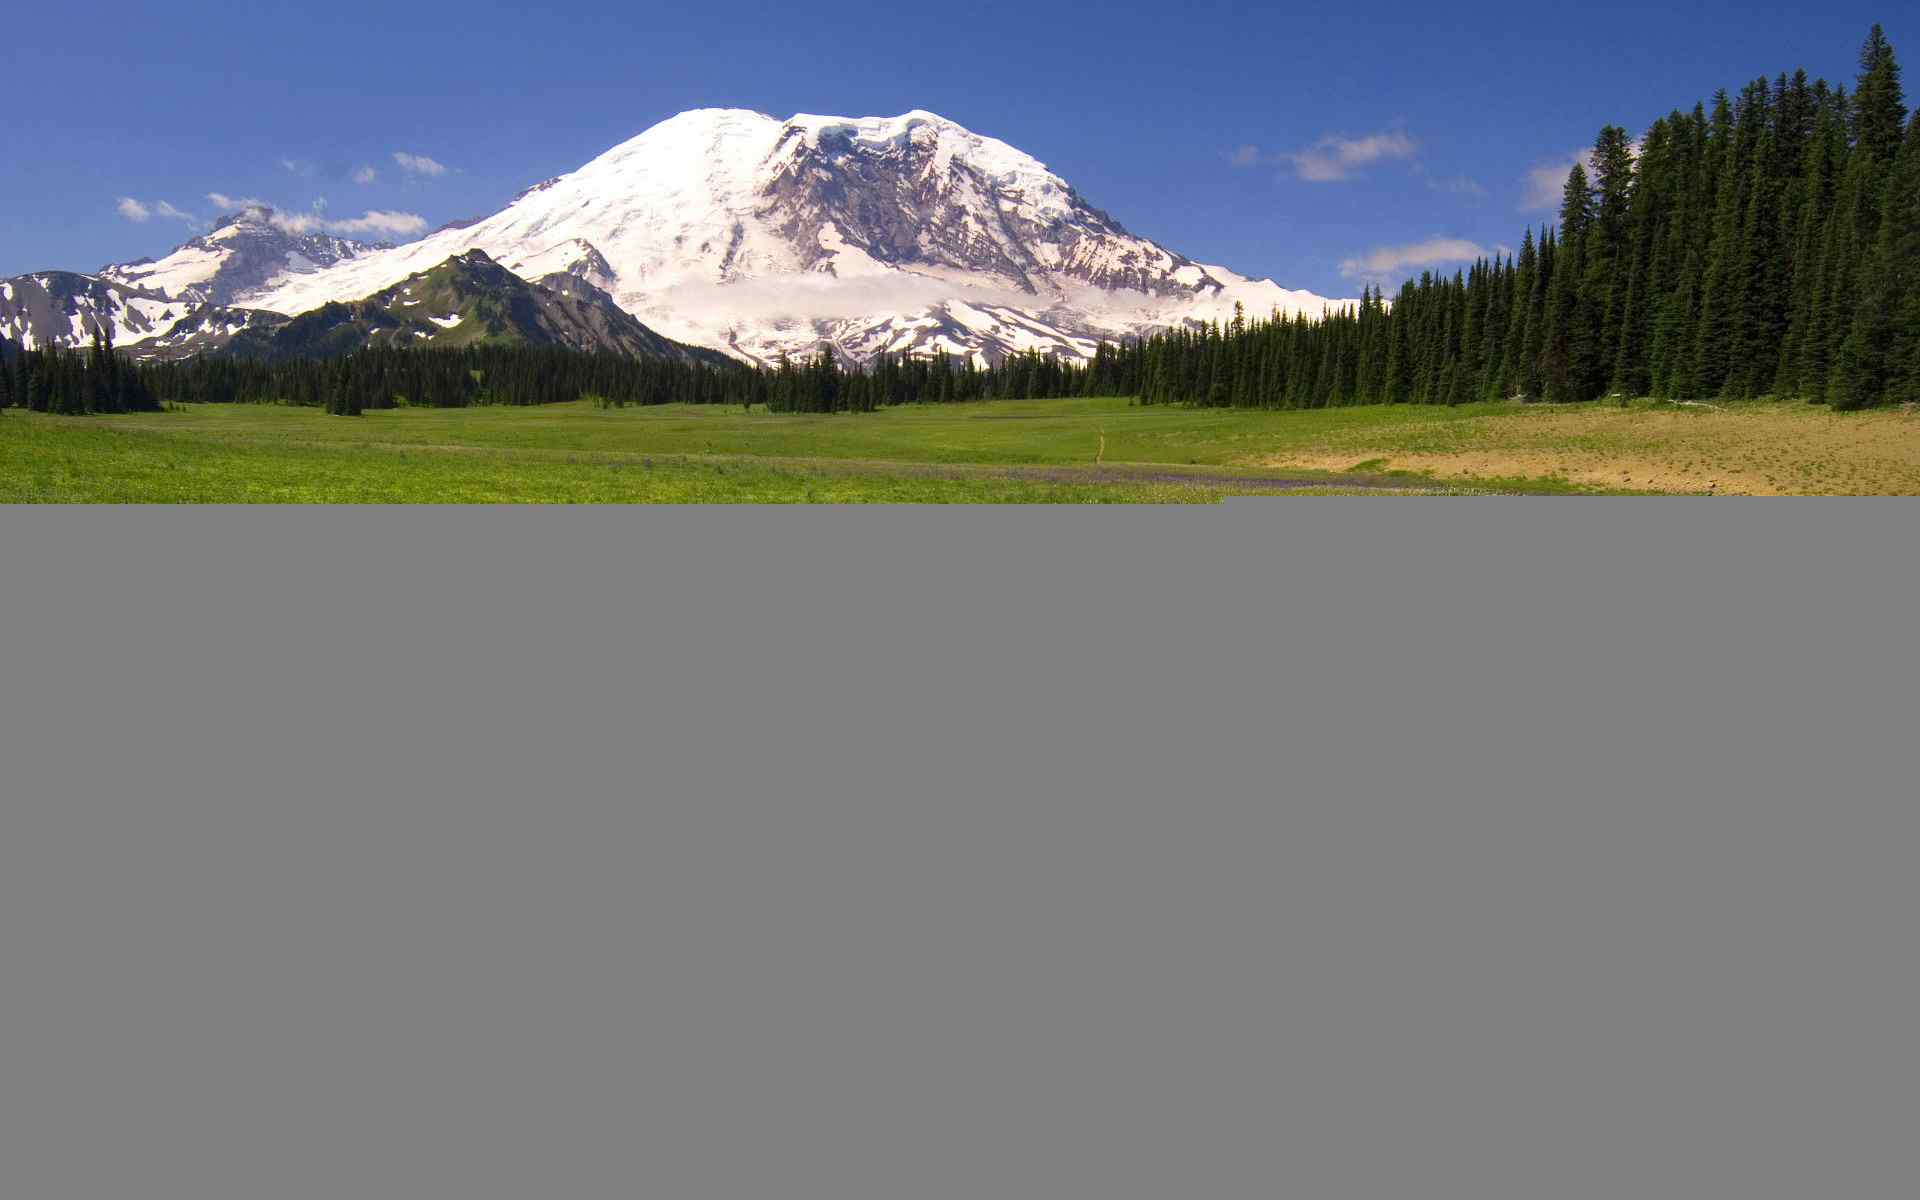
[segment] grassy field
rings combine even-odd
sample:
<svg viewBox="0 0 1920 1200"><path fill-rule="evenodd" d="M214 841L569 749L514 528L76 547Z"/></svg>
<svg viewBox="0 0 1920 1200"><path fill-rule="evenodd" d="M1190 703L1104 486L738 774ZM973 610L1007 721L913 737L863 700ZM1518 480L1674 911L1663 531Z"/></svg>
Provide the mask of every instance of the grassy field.
<svg viewBox="0 0 1920 1200"><path fill-rule="evenodd" d="M1292 413L1135 407L1121 399L910 407L857 416L778 415L735 408L598 409L582 403L539 408L395 409L348 420L314 410L266 406L199 406L158 414L59 419L12 410L0 415L0 502L961 502L1210 502L1238 492L1438 492L1920 493L1920 416L1896 411L1841 415L1808 405L1759 402L1716 409L1655 405L1368 407Z"/></svg>

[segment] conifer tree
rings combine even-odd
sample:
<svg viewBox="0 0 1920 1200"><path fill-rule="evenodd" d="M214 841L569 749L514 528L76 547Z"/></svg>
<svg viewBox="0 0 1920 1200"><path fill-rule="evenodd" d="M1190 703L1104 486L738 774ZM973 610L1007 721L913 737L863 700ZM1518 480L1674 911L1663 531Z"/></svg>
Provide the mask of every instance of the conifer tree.
<svg viewBox="0 0 1920 1200"><path fill-rule="evenodd" d="M1560 249L1555 231L1550 228L1543 232L1538 251L1538 260L1527 305L1524 339L1520 346L1520 356L1514 380L1519 395L1532 400L1542 399L1546 393L1545 366L1550 306L1553 294L1553 282L1559 273Z"/></svg>
<svg viewBox="0 0 1920 1200"><path fill-rule="evenodd" d="M1559 250L1548 297L1541 363L1545 400L1556 404L1583 400L1583 374L1593 349L1593 339L1585 321L1581 298L1585 277L1583 251L1592 216L1592 193L1584 167L1577 162L1571 169L1563 192Z"/></svg>
<svg viewBox="0 0 1920 1200"><path fill-rule="evenodd" d="M1648 356L1657 297L1666 268L1667 240L1675 209L1675 125L1667 117L1656 120L1645 136L1635 168L1637 174L1626 224L1628 241L1618 283L1619 309L1610 337L1609 388L1630 397L1649 393L1652 384Z"/></svg>
<svg viewBox="0 0 1920 1200"><path fill-rule="evenodd" d="M1887 367L1888 399L1900 403L1920 404L1920 109L1909 120L1893 173L1887 186L1881 252L1887 264L1889 294L1887 299L1893 327Z"/></svg>
<svg viewBox="0 0 1920 1200"><path fill-rule="evenodd" d="M1505 358L1505 341L1511 320L1512 274L1511 257L1501 256L1495 258L1487 288L1489 295L1482 324L1479 374L1471 383L1473 399L1498 399Z"/></svg>
<svg viewBox="0 0 1920 1200"><path fill-rule="evenodd" d="M27 410L38 413L55 412L52 383L52 354L43 351L32 359L26 360L23 370L26 377L26 384L22 391L25 396Z"/></svg>
<svg viewBox="0 0 1920 1200"><path fill-rule="evenodd" d="M1866 343L1853 341L1856 311L1860 301L1863 249L1874 233L1872 214L1876 207L1868 197L1877 173L1870 153L1857 148L1851 155L1830 216L1824 254L1827 260L1820 317L1822 346L1815 361L1824 364L1822 400L1841 408L1857 407L1864 402L1872 368Z"/></svg>
<svg viewBox="0 0 1920 1200"><path fill-rule="evenodd" d="M1722 393L1736 399L1762 395L1771 384L1775 357L1785 323L1784 287L1786 258L1779 236L1780 182L1777 160L1777 137L1770 126L1762 130L1749 167L1745 209L1738 241L1738 266L1735 273L1732 319L1733 358Z"/></svg>
<svg viewBox="0 0 1920 1200"><path fill-rule="evenodd" d="M1743 337L1742 319L1745 312L1745 274L1748 258L1743 238L1744 220L1761 131L1767 122L1766 101L1770 89L1762 79L1744 88L1737 110L1730 107L1724 90L1716 99L1714 126L1710 135L1709 168L1712 174L1713 215L1693 350L1692 383L1701 395L1718 395L1725 388Z"/></svg>
<svg viewBox="0 0 1920 1200"><path fill-rule="evenodd" d="M1678 288L1663 302L1656 324L1650 362L1653 395L1660 398L1686 399L1701 393L1694 350L1701 309L1700 290L1703 273L1701 248L1689 245Z"/></svg>
<svg viewBox="0 0 1920 1200"><path fill-rule="evenodd" d="M1848 334L1841 347L1829 393L1829 404L1842 411L1869 407L1885 397L1905 398L1909 390L1912 346L1920 334L1902 323L1917 311L1912 303L1915 270L1920 268L1920 164L1915 131L1920 128L1920 118L1914 118L1888 175L1882 198L1878 231L1857 275L1860 292Z"/></svg>
<svg viewBox="0 0 1920 1200"><path fill-rule="evenodd" d="M1874 24L1860 53L1860 69L1852 104L1852 129L1856 150L1870 154L1882 175L1890 169L1900 145L1907 115L1901 81L1901 72L1892 48L1879 24Z"/></svg>
<svg viewBox="0 0 1920 1200"><path fill-rule="evenodd" d="M1531 225L1524 234L1510 287L1511 300L1507 334L1494 389L1488 399L1504 399L1527 394L1525 358L1538 266L1538 257Z"/></svg>
<svg viewBox="0 0 1920 1200"><path fill-rule="evenodd" d="M1414 284L1410 281L1404 285L1399 293L1393 310L1395 318L1390 327L1388 356L1385 369L1386 386L1385 401L1390 404L1409 403L1413 398L1414 369L1411 325L1417 304Z"/></svg>
<svg viewBox="0 0 1920 1200"><path fill-rule="evenodd" d="M1582 271L1576 310L1576 325L1570 368L1574 398L1587 399L1599 394L1614 366L1613 356L1626 303L1624 264L1630 255L1629 218L1633 192L1634 158L1626 130L1610 124L1601 131L1593 151L1594 170L1589 226L1583 238Z"/></svg>
<svg viewBox="0 0 1920 1200"><path fill-rule="evenodd" d="M1781 345L1773 391L1785 399L1804 395L1803 387L1811 380L1816 390L1824 391L1824 347L1819 319L1825 274L1824 232L1833 197L1835 166L1846 154L1845 133L1834 104L1827 101L1821 88L1814 128L1805 149L1798 194L1798 208L1792 254L1787 326ZM1809 361L1809 347L1821 342L1821 352Z"/></svg>

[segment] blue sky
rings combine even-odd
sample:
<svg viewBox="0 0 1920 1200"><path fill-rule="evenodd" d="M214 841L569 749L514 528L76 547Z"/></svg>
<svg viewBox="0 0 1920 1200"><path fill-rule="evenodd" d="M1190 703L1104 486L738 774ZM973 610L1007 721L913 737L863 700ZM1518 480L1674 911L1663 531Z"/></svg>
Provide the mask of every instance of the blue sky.
<svg viewBox="0 0 1920 1200"><path fill-rule="evenodd" d="M563 5L423 0L403 4L129 3L71 2L14 7L0 27L0 56L13 98L0 153L0 276L53 267L82 270L171 249L227 202L254 197L351 235L374 238L493 212L526 185L571 169L677 111L705 105L863 116L926 108L1033 153L1130 228L1192 257L1325 294L1353 295L1364 278L1397 278L1429 261L1518 242L1537 177L1554 189L1570 158L1608 120L1637 131L1666 110L1794 65L1851 83L1859 43L1874 20L1882 21L1920 89L1920 6L1712 0L1682 4L1471 4L982 3L815 8L757 0L661 5L575 0Z"/></svg>

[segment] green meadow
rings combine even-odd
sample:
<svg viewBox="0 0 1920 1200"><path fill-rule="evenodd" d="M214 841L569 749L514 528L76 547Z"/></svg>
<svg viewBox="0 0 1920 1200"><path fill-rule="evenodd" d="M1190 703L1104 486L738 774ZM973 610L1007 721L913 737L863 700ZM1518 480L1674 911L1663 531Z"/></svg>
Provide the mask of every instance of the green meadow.
<svg viewBox="0 0 1920 1200"><path fill-rule="evenodd" d="M152 414L60 418L12 410L0 414L0 501L75 503L1209 503L1233 494L1675 492L1679 493L1920 492L1920 418L1897 410L1838 415L1810 405L1760 402L1715 409L1657 405L1362 407L1298 412L1142 407L1117 398L905 406L862 415L773 414L730 407L598 408L584 402L542 407L398 408L345 419L315 409L264 405L195 405Z"/></svg>

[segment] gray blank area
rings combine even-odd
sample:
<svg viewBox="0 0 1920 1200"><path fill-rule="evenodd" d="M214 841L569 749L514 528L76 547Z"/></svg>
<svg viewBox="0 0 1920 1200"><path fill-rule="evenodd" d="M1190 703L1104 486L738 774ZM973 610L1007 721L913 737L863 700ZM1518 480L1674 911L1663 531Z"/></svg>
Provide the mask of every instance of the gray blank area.
<svg viewBox="0 0 1920 1200"><path fill-rule="evenodd" d="M0 513L0 1193L25 1200L1016 1198L1360 1200L1912 1196L1920 1171L1920 993L1916 986L1916 507L1910 502L1284 500L1175 511L57 511Z"/></svg>

